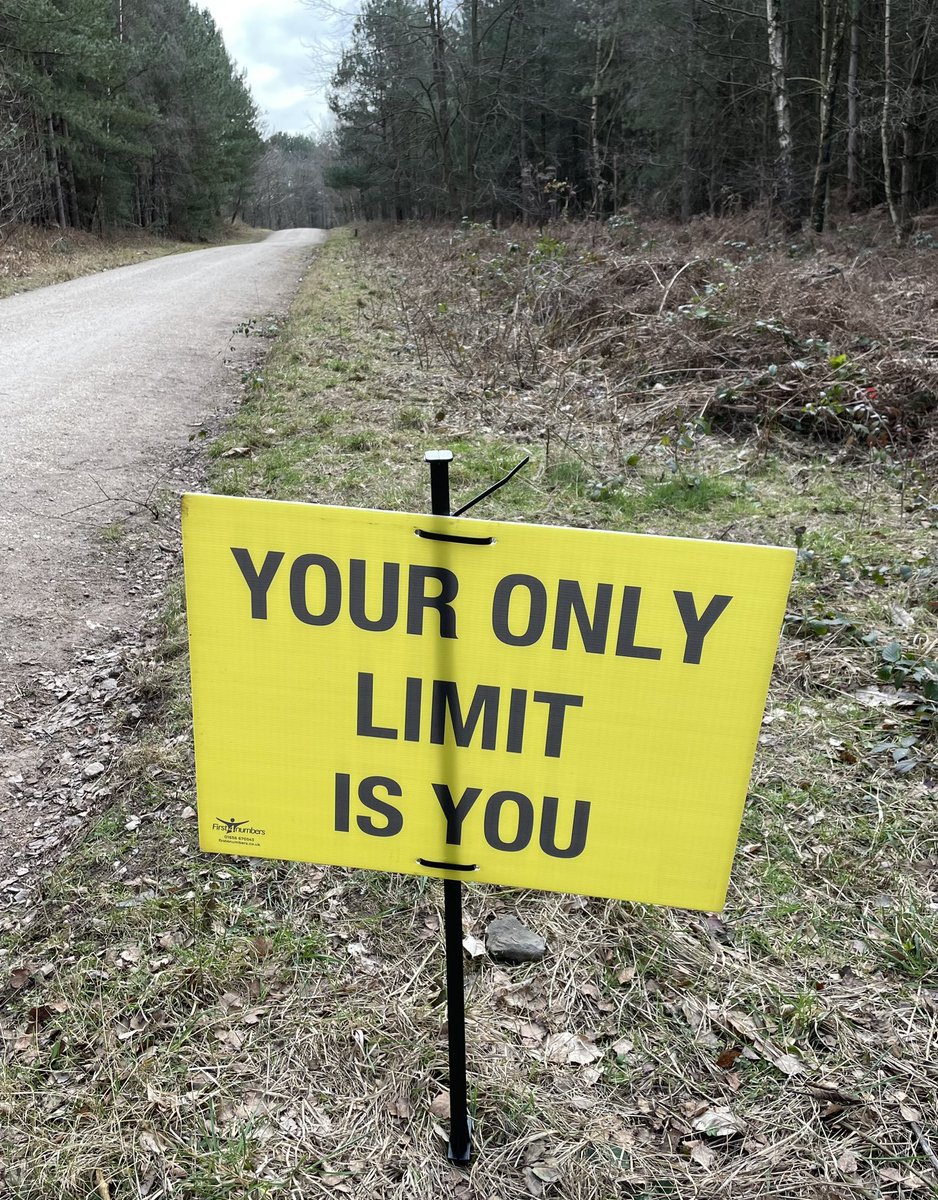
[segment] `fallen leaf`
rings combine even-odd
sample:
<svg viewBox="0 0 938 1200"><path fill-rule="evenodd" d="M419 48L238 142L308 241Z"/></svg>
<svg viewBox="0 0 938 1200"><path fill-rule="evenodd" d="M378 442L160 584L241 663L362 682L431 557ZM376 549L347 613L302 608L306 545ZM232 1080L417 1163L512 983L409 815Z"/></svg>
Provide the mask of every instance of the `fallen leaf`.
<svg viewBox="0 0 938 1200"><path fill-rule="evenodd" d="M414 1113L413 1107L408 1099L403 1096L397 1096L390 1101L387 1107L391 1115L401 1120L408 1120L413 1117Z"/></svg>
<svg viewBox="0 0 938 1200"><path fill-rule="evenodd" d="M837 1160L837 1166L839 1170L848 1175L857 1175L859 1168L859 1162L856 1154L850 1150L844 1150Z"/></svg>
<svg viewBox="0 0 938 1200"><path fill-rule="evenodd" d="M712 1138L727 1138L741 1135L747 1129L747 1123L740 1117L735 1114L727 1107L723 1106L709 1109L693 1121L692 1126L694 1130Z"/></svg>
<svg viewBox="0 0 938 1200"><path fill-rule="evenodd" d="M450 1092L447 1090L439 1093L431 1102L429 1106L431 1114L439 1118L447 1119L451 1116L450 1101Z"/></svg>
<svg viewBox="0 0 938 1200"><path fill-rule="evenodd" d="M726 1070L732 1067L741 1053L741 1047L734 1047L723 1051L716 1059L716 1065L720 1068Z"/></svg>
<svg viewBox="0 0 938 1200"><path fill-rule="evenodd" d="M226 458L231 458L248 457L251 453L250 447L244 446L235 446L221 453L221 457Z"/></svg>
<svg viewBox="0 0 938 1200"><path fill-rule="evenodd" d="M711 1169L716 1156L716 1154L712 1147L701 1141L696 1141L690 1144L690 1159L706 1170Z"/></svg>
<svg viewBox="0 0 938 1200"><path fill-rule="evenodd" d="M884 707L892 707L898 704L901 698L894 689L884 689L874 686L862 689L854 693L854 698L861 704L871 708Z"/></svg>
<svg viewBox="0 0 938 1200"><path fill-rule="evenodd" d="M738 1010L734 1010L726 1013L723 1018L727 1026L739 1035L751 1041L757 1042L761 1041L761 1035L753 1019L750 1015Z"/></svg>
<svg viewBox="0 0 938 1200"><path fill-rule="evenodd" d="M603 1051L593 1042L566 1030L552 1035L545 1042L545 1052L547 1061L558 1064L568 1064L585 1065L593 1062L602 1057Z"/></svg>
<svg viewBox="0 0 938 1200"><path fill-rule="evenodd" d="M922 1115L918 1110L911 1106L904 1104L900 1104L899 1108L902 1118L906 1121L913 1124L921 1124L922 1120Z"/></svg>
<svg viewBox="0 0 938 1200"><path fill-rule="evenodd" d="M166 1142L157 1134L153 1131L144 1130L139 1133L138 1140L141 1148L145 1151L155 1155L162 1155L166 1147Z"/></svg>
<svg viewBox="0 0 938 1200"><path fill-rule="evenodd" d="M556 1183L561 1180L562 1176L560 1169L555 1166L547 1164L534 1164L531 1168L532 1173L541 1181L546 1184Z"/></svg>
<svg viewBox="0 0 938 1200"><path fill-rule="evenodd" d="M525 1165L532 1165L545 1159L548 1155L548 1146L546 1141L542 1138L536 1138L525 1146L524 1153L524 1161Z"/></svg>
<svg viewBox="0 0 938 1200"><path fill-rule="evenodd" d="M472 935L466 935L463 940L462 945L467 954L472 958L480 957L486 953L485 943Z"/></svg>
<svg viewBox="0 0 938 1200"><path fill-rule="evenodd" d="M544 1183L535 1175L532 1167L525 1167L523 1173L527 1191L529 1195L536 1197L540 1197L544 1194L545 1187Z"/></svg>
<svg viewBox="0 0 938 1200"><path fill-rule="evenodd" d="M704 918L702 924L703 928L714 940L728 944L732 942L735 931L733 927L716 914L707 914Z"/></svg>
<svg viewBox="0 0 938 1200"><path fill-rule="evenodd" d="M333 1133L333 1122L327 1113L322 1109L316 1106L307 1106L305 1110L305 1120L304 1124L307 1131L311 1130L318 1136L327 1136Z"/></svg>
<svg viewBox="0 0 938 1200"><path fill-rule="evenodd" d="M770 1060L775 1067L786 1075L791 1076L797 1075L805 1070L805 1066L802 1060L796 1056L788 1053L774 1054Z"/></svg>

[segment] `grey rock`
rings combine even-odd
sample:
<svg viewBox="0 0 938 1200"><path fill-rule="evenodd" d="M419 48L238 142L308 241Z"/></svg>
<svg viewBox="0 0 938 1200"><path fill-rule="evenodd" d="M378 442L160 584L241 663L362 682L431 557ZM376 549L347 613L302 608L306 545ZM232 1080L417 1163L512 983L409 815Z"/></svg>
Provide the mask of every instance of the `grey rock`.
<svg viewBox="0 0 938 1200"><path fill-rule="evenodd" d="M541 960L546 952L546 942L544 938L529 929L514 916L497 917L490 922L486 929L485 938L486 949L492 958L516 963Z"/></svg>

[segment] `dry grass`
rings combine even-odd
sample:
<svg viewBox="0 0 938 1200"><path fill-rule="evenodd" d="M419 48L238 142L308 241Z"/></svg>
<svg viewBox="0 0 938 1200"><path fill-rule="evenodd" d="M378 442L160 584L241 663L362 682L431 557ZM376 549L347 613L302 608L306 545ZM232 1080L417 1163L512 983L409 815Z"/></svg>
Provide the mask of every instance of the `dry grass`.
<svg viewBox="0 0 938 1200"><path fill-rule="evenodd" d="M614 1197L830 1200L934 1194L938 1187L938 855L934 753L935 697L926 673L938 638L933 483L920 469L930 445L918 440L919 465L868 439L803 440L779 419L748 439L739 415L680 444L680 430L714 390L670 383L609 407L641 356L575 356L562 325L532 320L524 338L508 292L493 302L463 285L464 247L512 236L476 230L332 241L318 261L266 365L246 375L246 403L212 452L214 490L418 510L427 504L422 448L452 445L456 496L473 495L528 448L533 465L485 507L485 515L785 543L798 536L801 554L726 910L719 916L491 887L467 887L466 930L479 937L492 913L514 912L549 940L547 959L521 968L467 959L469 1059L478 1159L468 1174L446 1165L440 1099L446 1077L439 885L423 879L200 855L196 849L180 603L170 596L160 645L137 685L159 701L150 733L128 749L116 788L121 799L47 884L39 907L6 922L0 1185L10 1200L310 1197L610 1200ZM651 282L637 328L667 330L690 267L670 289ZM577 1035L586 1062L557 1062L557 1033ZM854 343L826 325L816 316L818 335L839 351ZM555 290L518 301L567 313ZM454 343L436 335L437 316L454 328ZM551 374L569 361L563 387ZM776 294L797 294L787 277Z"/></svg>
<svg viewBox="0 0 938 1200"><path fill-rule="evenodd" d="M895 446L913 444L935 427L938 404L938 259L932 245L899 252L862 229L792 244L765 238L743 222L702 222L688 230L626 222L612 229L588 224L552 227L545 233L465 224L456 231L421 228L370 238L369 249L390 281L367 311L377 320L404 321L419 366L446 364L456 378L451 399L501 429L539 438L549 428L567 440L602 437L604 452L620 452L623 428L650 427L651 431L703 415L719 428L783 427L833 438ZM506 387L514 389L511 405L502 404Z"/></svg>
<svg viewBox="0 0 938 1200"><path fill-rule="evenodd" d="M20 292L63 282L86 275L174 253L185 252L203 247L192 244L130 231L121 231L105 238L78 230L42 229L30 226L15 226L4 230L0 246L0 298ZM233 226L226 224L213 245L255 240L264 233L238 222Z"/></svg>

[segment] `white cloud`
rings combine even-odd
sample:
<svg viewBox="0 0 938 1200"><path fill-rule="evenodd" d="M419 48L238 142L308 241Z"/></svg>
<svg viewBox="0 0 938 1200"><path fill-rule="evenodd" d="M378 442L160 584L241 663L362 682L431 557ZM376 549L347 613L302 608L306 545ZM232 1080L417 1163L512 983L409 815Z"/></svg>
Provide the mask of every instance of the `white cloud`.
<svg viewBox="0 0 938 1200"><path fill-rule="evenodd" d="M326 59L335 60L340 33L335 17L327 11L317 11L298 0L195 0L210 12L221 32L230 55L246 73L247 82L271 132L308 133L328 119L325 82L323 67L323 47Z"/></svg>

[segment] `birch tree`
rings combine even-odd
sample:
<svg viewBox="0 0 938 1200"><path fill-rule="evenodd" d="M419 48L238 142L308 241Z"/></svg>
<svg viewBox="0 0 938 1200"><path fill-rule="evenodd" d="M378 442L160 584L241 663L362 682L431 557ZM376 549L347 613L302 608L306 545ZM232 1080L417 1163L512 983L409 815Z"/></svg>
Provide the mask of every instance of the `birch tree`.
<svg viewBox="0 0 938 1200"><path fill-rule="evenodd" d="M770 69L770 90L772 107L775 116L777 144L776 175L776 198L787 228L791 232L797 228L799 223L795 190L794 151L791 106L787 75L786 35L781 0L766 0L767 12L768 51Z"/></svg>

